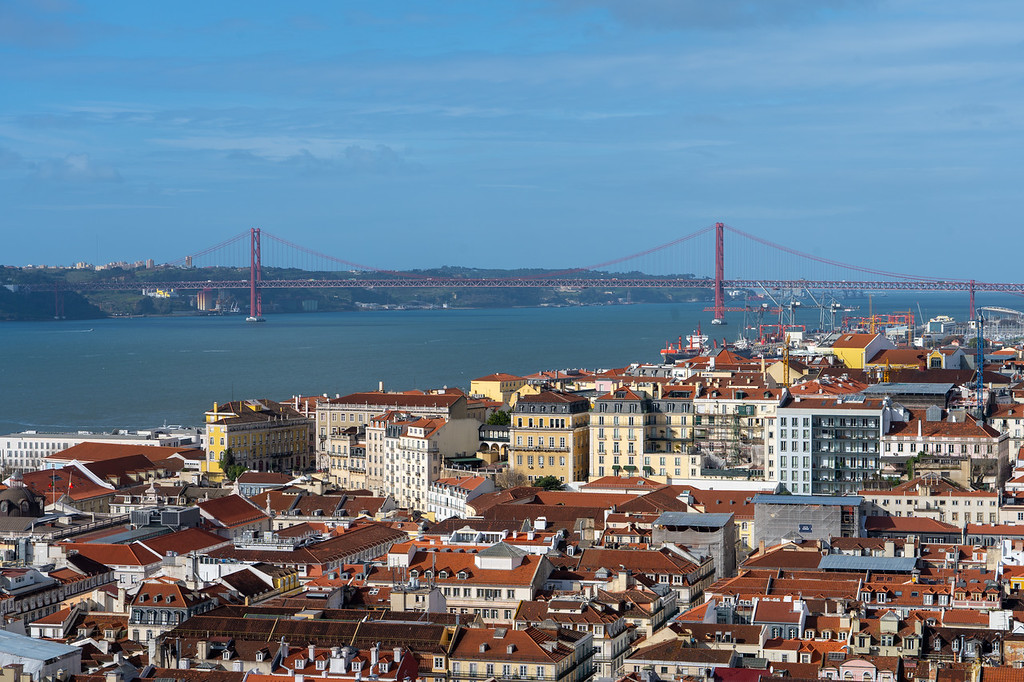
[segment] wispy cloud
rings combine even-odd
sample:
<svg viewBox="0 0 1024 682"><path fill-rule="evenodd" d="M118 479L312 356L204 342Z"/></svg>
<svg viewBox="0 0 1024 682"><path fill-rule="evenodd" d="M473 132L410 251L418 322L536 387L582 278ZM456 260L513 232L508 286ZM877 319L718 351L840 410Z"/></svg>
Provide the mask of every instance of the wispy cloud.
<svg viewBox="0 0 1024 682"><path fill-rule="evenodd" d="M122 180L120 173L112 166L96 162L87 154L70 154L61 159L51 159L40 162L36 166L34 174L35 178L46 181L75 182L118 182Z"/></svg>
<svg viewBox="0 0 1024 682"><path fill-rule="evenodd" d="M602 7L617 20L627 25L662 30L697 29L733 29L738 27L761 26L782 23L804 23L832 15L836 12L854 6L862 9L873 2L856 2L849 0L712 0L559 0L558 4L565 8L576 10L591 10Z"/></svg>

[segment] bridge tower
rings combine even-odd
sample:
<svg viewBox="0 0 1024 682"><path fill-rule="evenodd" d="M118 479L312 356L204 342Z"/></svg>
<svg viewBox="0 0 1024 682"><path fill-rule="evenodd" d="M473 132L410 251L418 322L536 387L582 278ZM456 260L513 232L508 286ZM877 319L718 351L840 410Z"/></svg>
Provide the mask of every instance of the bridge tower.
<svg viewBox="0 0 1024 682"><path fill-rule="evenodd" d="M724 281L724 224L720 222L715 224L716 238L715 254L714 311L712 324L721 325L725 324Z"/></svg>
<svg viewBox="0 0 1024 682"><path fill-rule="evenodd" d="M250 314L247 318L247 322L265 322L262 313L262 304L260 288L262 281L261 254L261 228L250 228L251 243L250 252L250 279L249 283L250 297Z"/></svg>
<svg viewBox="0 0 1024 682"><path fill-rule="evenodd" d="M968 319L972 320L976 319L975 296L975 280L969 280L969 314Z"/></svg>

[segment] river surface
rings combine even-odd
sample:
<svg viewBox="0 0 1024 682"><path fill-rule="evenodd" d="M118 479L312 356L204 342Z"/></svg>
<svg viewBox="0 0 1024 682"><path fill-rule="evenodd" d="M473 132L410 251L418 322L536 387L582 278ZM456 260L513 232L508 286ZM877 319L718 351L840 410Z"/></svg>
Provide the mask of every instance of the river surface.
<svg viewBox="0 0 1024 682"><path fill-rule="evenodd" d="M556 308L357 312L271 315L264 324L248 324L241 316L111 319L104 321L0 322L0 434L27 429L54 430L145 428L168 424L199 425L212 403L245 398L286 399L294 395L333 394L375 389L381 381L387 390L428 389L447 385L468 389L471 379L498 371L523 374L549 369L622 367L632 362L655 362L666 340L691 333L701 322L704 333L734 340L743 326L743 313L729 314L727 326L713 327L702 303ZM920 310L925 320L940 313L966 318L967 302L965 294L895 293L873 297L873 312ZM979 304L1024 309L1024 302L1016 296L978 296ZM846 304L861 307L851 315L868 315L868 299L851 299ZM818 312L804 311L802 321L816 328Z"/></svg>

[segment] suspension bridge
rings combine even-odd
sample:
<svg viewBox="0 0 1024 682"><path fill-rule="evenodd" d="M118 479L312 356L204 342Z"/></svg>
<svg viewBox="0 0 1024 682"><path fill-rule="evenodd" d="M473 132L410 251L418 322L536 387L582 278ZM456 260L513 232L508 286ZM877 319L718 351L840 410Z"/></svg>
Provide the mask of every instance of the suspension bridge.
<svg viewBox="0 0 1024 682"><path fill-rule="evenodd" d="M129 278L62 285L70 291L128 291L146 288L189 290L248 289L250 301L250 319L262 319L262 289L382 288L652 288L713 290L715 303L707 309L719 323L728 311L745 310L727 305L727 293L733 290L852 291L957 291L969 293L970 318L975 318L975 292L1000 292L1024 295L1024 283L1004 283L949 279L900 273L851 264L784 246L719 222L657 246L588 266L513 277L442 276L372 267L331 256L254 228L215 245L166 264L188 270L203 267L249 268L249 278L225 280L142 281ZM265 278L264 266L289 271L304 271L317 277ZM730 271L743 274L726 277L726 236L730 236ZM794 279L793 272L806 276Z"/></svg>

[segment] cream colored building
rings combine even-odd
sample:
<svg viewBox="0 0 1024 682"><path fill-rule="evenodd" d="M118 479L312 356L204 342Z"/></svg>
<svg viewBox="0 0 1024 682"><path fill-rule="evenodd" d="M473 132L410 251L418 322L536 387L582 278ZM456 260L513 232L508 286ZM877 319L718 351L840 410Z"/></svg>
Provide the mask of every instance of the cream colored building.
<svg viewBox="0 0 1024 682"><path fill-rule="evenodd" d="M863 512L865 516L921 517L933 519L964 528L968 524L996 524L1000 516L1000 493L967 489L932 474L906 482L888 490L862 490L857 494L863 497Z"/></svg>

